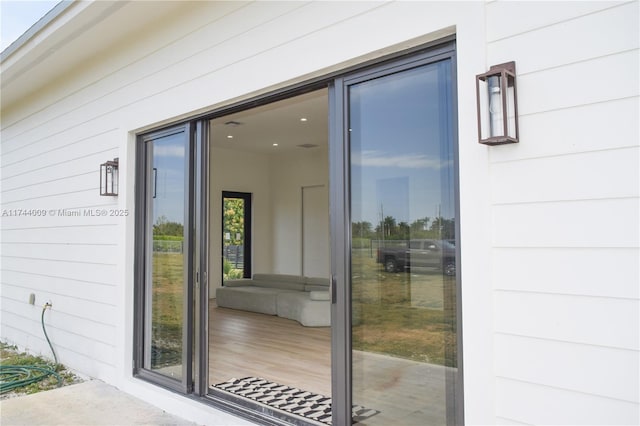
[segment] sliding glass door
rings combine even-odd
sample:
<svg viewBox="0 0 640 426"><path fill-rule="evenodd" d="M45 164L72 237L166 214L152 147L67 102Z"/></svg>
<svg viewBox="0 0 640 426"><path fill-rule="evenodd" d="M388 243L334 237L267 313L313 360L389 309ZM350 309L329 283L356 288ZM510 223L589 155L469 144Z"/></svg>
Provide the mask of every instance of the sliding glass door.
<svg viewBox="0 0 640 426"><path fill-rule="evenodd" d="M136 283L137 316L136 337L136 374L168 387L186 392L193 388L194 298L199 272L197 264L199 254L194 236L195 227L200 225L194 207L202 205L197 196L196 176L202 170L195 161L199 151L196 146L199 125L186 124L142 136L138 140L137 228Z"/></svg>
<svg viewBox="0 0 640 426"><path fill-rule="evenodd" d="M317 417L331 425L434 425L463 424L459 294L460 280L459 218L455 89L455 43L449 43L326 80L321 91L251 107L216 112L216 117L186 123L139 136L137 149L136 224L136 306L135 375L174 390L208 397L208 402L264 424L316 424ZM321 326L308 326L286 317L222 305L223 281L252 277L252 263L263 275L300 275L305 291L287 288L275 301L295 298L302 307L317 306L325 316L330 308L330 321ZM304 135L329 139L329 151L300 154L315 144L300 144L291 130L290 152L277 155L286 145L282 135L265 150L266 135L255 123L268 123L267 129L285 127L292 116L296 124L322 123ZM242 146L238 136L230 146L227 133L207 135L209 120L242 127L248 132ZM248 390L234 382L232 393L225 381L252 376L260 381L260 399L246 396ZM255 143L249 164L239 173L233 160L248 157L249 140ZM211 295L207 275L209 246L215 249ZM270 393L293 390L296 400L275 397ZM330 245L331 280L327 280L326 244ZM303 105L317 116L297 117ZM327 168L330 226L327 232ZM209 145L217 149L209 167ZM318 171L316 179L307 183L311 171ZM295 252L299 246L300 258L282 255ZM248 294L269 294L259 287ZM209 209L209 197L221 207ZM275 299L264 296L256 306ZM244 192L227 192L226 188L241 188ZM253 259L250 244L254 239L256 249ZM241 287L245 282L234 282L230 287Z"/></svg>
<svg viewBox="0 0 640 426"><path fill-rule="evenodd" d="M458 352L457 265L459 261L456 248L457 230L455 127L452 53L433 54L381 67L340 80L336 92L343 131L339 137L343 143L335 157L344 169L336 168L335 177L343 180L343 185L334 185L334 206L344 203L345 217L334 221L334 233L347 236L334 250L334 270L337 280L336 310L348 329L335 335L337 343L345 343L342 358L346 364L340 373L347 376L345 398L349 405L336 408L334 415L373 425L419 425L458 424L462 422L461 410L457 407L460 392Z"/></svg>

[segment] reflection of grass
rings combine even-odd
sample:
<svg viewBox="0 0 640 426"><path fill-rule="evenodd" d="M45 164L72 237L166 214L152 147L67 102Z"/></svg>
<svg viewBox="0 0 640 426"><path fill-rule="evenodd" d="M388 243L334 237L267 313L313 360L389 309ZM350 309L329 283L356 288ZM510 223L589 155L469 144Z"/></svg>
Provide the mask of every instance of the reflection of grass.
<svg viewBox="0 0 640 426"><path fill-rule="evenodd" d="M366 251L355 250L352 257L352 285L353 331L352 329L353 349L382 353L414 360L451 366L455 366L455 279L445 276L439 271L423 271L419 273L386 273Z"/></svg>
<svg viewBox="0 0 640 426"><path fill-rule="evenodd" d="M368 250L355 250L352 257L353 289L352 303L353 311L353 349L381 353L413 360L451 366L456 366L455 278L443 276L442 271L424 271L408 273L385 273L371 256ZM180 364L182 344L183 279L183 255L175 253L154 253L153 324L154 368Z"/></svg>
<svg viewBox="0 0 640 426"><path fill-rule="evenodd" d="M183 255L179 253L153 253L153 283L152 306L152 338L154 349L152 358L154 367L180 364L181 360L182 342L182 330L184 267Z"/></svg>

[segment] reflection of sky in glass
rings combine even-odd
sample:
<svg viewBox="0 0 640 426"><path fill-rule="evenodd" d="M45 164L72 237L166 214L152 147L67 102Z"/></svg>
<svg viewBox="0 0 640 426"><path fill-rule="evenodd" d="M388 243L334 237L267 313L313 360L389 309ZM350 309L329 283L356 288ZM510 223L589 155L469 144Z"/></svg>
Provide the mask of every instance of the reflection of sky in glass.
<svg viewBox="0 0 640 426"><path fill-rule="evenodd" d="M185 133L180 133L155 140L153 142L153 166L156 171L156 182L153 215L153 220L155 224L159 216L165 216L167 221L184 224L184 215L185 175Z"/></svg>
<svg viewBox="0 0 640 426"><path fill-rule="evenodd" d="M396 221L409 223L427 216L432 218L440 214L447 218L452 218L454 209L453 198L451 194L453 169L451 131L450 65L448 61L433 64L399 74L376 79L352 86L350 90L350 132L351 152L352 222L367 221L375 225L380 221L381 215L394 217Z"/></svg>

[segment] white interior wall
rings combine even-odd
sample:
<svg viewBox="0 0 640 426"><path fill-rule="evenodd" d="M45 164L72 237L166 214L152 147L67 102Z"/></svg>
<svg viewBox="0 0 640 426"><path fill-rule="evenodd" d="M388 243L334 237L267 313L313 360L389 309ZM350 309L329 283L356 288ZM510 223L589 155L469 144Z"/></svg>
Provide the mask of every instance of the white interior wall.
<svg viewBox="0 0 640 426"><path fill-rule="evenodd" d="M270 164L272 180L271 191L272 207L273 251L273 272L300 275L302 274L302 187L307 186L324 185L328 187L328 154L325 148L304 149L283 155L272 155ZM318 263L328 264L328 251L324 258L319 258ZM328 220L329 211L327 198L323 210ZM317 238L326 238L328 248L328 234Z"/></svg>
<svg viewBox="0 0 640 426"><path fill-rule="evenodd" d="M329 196L329 192L328 185L320 185L306 186L302 188L302 233L301 237L302 261L302 275L309 277L331 277L330 252L330 219L328 202Z"/></svg>
<svg viewBox="0 0 640 426"><path fill-rule="evenodd" d="M214 297L216 288L221 285L221 191L249 192L253 194L253 242L253 273L280 273L301 275L302 213L301 190L303 186L328 185L328 164L327 151L323 148L305 149L292 153L283 153L262 154L218 148L210 150L210 297ZM322 264L329 265L328 252L316 261ZM327 197L322 208L328 223L329 214ZM326 239L327 248L329 235L318 235L318 239Z"/></svg>

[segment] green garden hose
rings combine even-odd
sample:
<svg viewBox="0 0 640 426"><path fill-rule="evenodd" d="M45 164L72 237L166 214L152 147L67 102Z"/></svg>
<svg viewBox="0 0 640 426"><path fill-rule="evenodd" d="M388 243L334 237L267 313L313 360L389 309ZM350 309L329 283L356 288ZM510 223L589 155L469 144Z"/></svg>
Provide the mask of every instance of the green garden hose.
<svg viewBox="0 0 640 426"><path fill-rule="evenodd" d="M41 323L44 335L50 348L54 358L55 364L59 364L58 363L57 357L50 340L46 331L44 320L44 315L47 308L52 306L48 301L43 307L42 313L41 316Z"/></svg>
<svg viewBox="0 0 640 426"><path fill-rule="evenodd" d="M49 376L54 376L58 382L58 387L62 385L62 379L54 369L45 366L29 365L0 365L0 394L8 392L40 381ZM44 322L44 314L47 308L52 305L47 302L43 307L41 318L42 328L46 339L53 354L56 365L57 363L57 357L47 334Z"/></svg>

